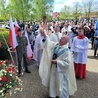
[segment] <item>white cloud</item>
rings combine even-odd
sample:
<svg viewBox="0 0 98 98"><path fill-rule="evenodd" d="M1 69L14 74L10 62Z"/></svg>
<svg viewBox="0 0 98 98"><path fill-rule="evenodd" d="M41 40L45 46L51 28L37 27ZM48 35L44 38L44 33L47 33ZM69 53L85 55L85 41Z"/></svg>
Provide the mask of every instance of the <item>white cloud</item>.
<svg viewBox="0 0 98 98"><path fill-rule="evenodd" d="M77 2L82 2L82 0L55 0L54 8L54 12L60 12L60 10L65 6L63 5L71 6L75 4Z"/></svg>
<svg viewBox="0 0 98 98"><path fill-rule="evenodd" d="M62 3L66 0L55 0L54 2L57 4Z"/></svg>
<svg viewBox="0 0 98 98"><path fill-rule="evenodd" d="M64 6L66 4L56 4L54 7L54 12L60 12L60 11Z"/></svg>
<svg viewBox="0 0 98 98"><path fill-rule="evenodd" d="M72 6L73 5L77 2L82 2L82 0L65 0L64 4L68 6Z"/></svg>

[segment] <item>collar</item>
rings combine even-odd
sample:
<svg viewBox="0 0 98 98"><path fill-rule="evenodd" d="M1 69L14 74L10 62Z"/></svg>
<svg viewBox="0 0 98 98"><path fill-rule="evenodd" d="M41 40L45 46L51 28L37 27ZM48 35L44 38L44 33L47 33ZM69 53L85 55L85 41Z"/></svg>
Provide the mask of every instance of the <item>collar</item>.
<svg viewBox="0 0 98 98"><path fill-rule="evenodd" d="M68 43L65 45L60 46L58 47L63 49L64 48L68 48Z"/></svg>
<svg viewBox="0 0 98 98"><path fill-rule="evenodd" d="M55 34L59 34L61 32L55 32Z"/></svg>
<svg viewBox="0 0 98 98"><path fill-rule="evenodd" d="M84 39L85 37L85 35L80 35L79 34L78 39Z"/></svg>

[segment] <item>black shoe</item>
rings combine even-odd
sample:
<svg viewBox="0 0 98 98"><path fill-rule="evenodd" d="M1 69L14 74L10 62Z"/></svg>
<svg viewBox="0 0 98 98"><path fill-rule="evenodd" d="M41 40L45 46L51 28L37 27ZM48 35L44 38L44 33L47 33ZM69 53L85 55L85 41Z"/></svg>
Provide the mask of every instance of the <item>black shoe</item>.
<svg viewBox="0 0 98 98"><path fill-rule="evenodd" d="M96 55L94 55L94 58L96 58Z"/></svg>
<svg viewBox="0 0 98 98"><path fill-rule="evenodd" d="M91 49L93 50L93 46Z"/></svg>
<svg viewBox="0 0 98 98"><path fill-rule="evenodd" d="M61 98L57 96L56 98Z"/></svg>
<svg viewBox="0 0 98 98"><path fill-rule="evenodd" d="M32 73L28 70L25 70L26 73Z"/></svg>
<svg viewBox="0 0 98 98"><path fill-rule="evenodd" d="M23 73L18 73L17 77L18 76L19 77L23 75Z"/></svg>

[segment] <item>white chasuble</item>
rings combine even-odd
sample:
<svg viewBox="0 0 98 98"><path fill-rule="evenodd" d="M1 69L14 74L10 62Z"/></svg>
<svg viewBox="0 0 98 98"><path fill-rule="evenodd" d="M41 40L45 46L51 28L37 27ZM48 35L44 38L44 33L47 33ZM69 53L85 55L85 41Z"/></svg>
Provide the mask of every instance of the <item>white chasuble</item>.
<svg viewBox="0 0 98 98"><path fill-rule="evenodd" d="M73 95L77 89L75 76L74 71L74 70L72 62L73 62L72 59L71 52L69 50L66 52L65 52L57 58L57 68L55 64L54 66L53 63L51 66L52 55L53 57L53 52L54 48L57 43L55 43L49 40L46 40L45 44L44 42L44 47L42 56L39 69L39 74L41 78L42 82L42 83L44 86L49 88L49 93L50 97L54 97L58 96L62 98L66 98L64 97L68 95ZM65 44L63 49L62 47L60 50L60 51L65 48Z"/></svg>

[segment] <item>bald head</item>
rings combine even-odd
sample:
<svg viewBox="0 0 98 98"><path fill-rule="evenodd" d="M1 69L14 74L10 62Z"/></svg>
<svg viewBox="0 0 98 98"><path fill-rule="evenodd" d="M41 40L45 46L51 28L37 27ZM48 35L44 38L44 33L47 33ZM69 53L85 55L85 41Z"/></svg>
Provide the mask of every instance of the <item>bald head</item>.
<svg viewBox="0 0 98 98"><path fill-rule="evenodd" d="M60 41L60 45L66 45L69 41L69 37L66 35L65 35L61 37Z"/></svg>
<svg viewBox="0 0 98 98"><path fill-rule="evenodd" d="M40 32L41 36L46 36L46 30L42 28L40 28Z"/></svg>

